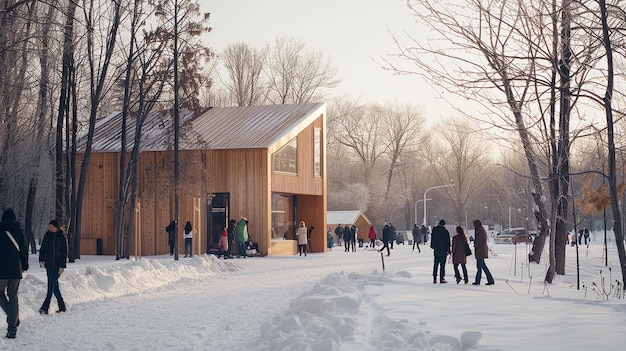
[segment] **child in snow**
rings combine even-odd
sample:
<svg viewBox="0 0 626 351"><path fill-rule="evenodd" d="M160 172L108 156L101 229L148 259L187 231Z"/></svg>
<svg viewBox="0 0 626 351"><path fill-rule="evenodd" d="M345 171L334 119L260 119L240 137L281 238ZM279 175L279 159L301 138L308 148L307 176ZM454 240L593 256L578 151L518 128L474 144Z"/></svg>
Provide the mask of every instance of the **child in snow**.
<svg viewBox="0 0 626 351"><path fill-rule="evenodd" d="M222 253L224 255L224 259L228 259L228 233L227 228L224 228L222 232L222 236L220 238L218 242L218 246L220 251L220 255L218 255L218 259L221 255Z"/></svg>

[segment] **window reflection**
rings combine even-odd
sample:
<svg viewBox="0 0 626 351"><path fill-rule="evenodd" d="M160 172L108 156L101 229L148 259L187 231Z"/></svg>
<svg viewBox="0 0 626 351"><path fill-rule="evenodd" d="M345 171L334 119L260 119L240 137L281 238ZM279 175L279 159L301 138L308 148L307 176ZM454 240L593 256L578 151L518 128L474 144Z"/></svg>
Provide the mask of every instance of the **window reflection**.
<svg viewBox="0 0 626 351"><path fill-rule="evenodd" d="M293 222L293 195L272 194L272 240L290 240L294 239L293 228L292 222Z"/></svg>
<svg viewBox="0 0 626 351"><path fill-rule="evenodd" d="M285 145L280 149L273 154L273 170L279 172L293 173L296 174L297 172L297 138L293 138Z"/></svg>

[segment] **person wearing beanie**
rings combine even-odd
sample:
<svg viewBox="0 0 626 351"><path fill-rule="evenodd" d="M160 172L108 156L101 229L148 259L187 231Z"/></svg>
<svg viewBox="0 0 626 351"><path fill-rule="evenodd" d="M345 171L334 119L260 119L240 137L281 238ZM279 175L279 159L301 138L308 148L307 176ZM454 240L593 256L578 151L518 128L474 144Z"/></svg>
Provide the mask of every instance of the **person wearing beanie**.
<svg viewBox="0 0 626 351"><path fill-rule="evenodd" d="M58 304L58 308L57 312L66 312L66 306L59 288L58 280L66 267L67 256L68 252L68 245L64 230L60 225L58 220L54 219L49 222L48 230L44 235L40 249L39 260L41 268L46 268L47 278L48 280L46 297L40 309L39 310L40 314L47 314L50 306L52 295L54 295Z"/></svg>
<svg viewBox="0 0 626 351"><path fill-rule="evenodd" d="M445 227L445 220L440 220L438 225L433 228L431 236L431 241L430 246L434 251L433 281L433 283L437 284L437 270L439 266L440 283L447 283L445 276L445 267L447 256L450 252L451 239L449 231Z"/></svg>
<svg viewBox="0 0 626 351"><path fill-rule="evenodd" d="M20 225L13 210L9 208L3 213L0 225L0 306L7 316L7 323L8 325L6 337L12 339L16 337L17 327L19 324L19 315L18 290L23 271L27 271L29 267L28 260L28 247L27 242Z"/></svg>

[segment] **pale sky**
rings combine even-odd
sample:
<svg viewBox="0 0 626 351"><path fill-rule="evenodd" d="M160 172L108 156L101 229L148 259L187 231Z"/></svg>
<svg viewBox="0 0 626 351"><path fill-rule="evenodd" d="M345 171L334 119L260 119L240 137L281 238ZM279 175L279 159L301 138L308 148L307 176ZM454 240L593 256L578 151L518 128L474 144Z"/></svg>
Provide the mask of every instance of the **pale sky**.
<svg viewBox="0 0 626 351"><path fill-rule="evenodd" d="M339 68L339 77L342 81L334 91L337 95L348 94L366 101L384 102L390 100L406 101L421 107L430 121L455 115L454 110L439 96L438 92L417 76L400 76L384 69L371 59L380 60L381 56L396 52L392 39L387 32L387 28L397 33L407 31L414 36L427 34L424 29L418 26L412 19L405 0L207 0L201 0L202 12L211 12L209 45L218 52L231 43L246 42L254 47L261 47L282 35L299 39L305 42L307 49L320 50L328 54Z"/></svg>

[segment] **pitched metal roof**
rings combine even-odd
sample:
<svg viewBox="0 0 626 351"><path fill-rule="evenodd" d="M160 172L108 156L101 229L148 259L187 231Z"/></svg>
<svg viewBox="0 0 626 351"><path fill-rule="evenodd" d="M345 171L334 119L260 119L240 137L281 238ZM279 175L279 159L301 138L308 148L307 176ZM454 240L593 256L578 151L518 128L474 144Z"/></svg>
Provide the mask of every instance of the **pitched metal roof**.
<svg viewBox="0 0 626 351"><path fill-rule="evenodd" d="M344 225L349 224L354 224L361 213L358 209L353 211L327 211L327 224L342 224Z"/></svg>
<svg viewBox="0 0 626 351"><path fill-rule="evenodd" d="M290 133L298 132L325 112L325 104L321 103L304 104L226 107L211 108L195 117L189 111L181 111L179 148L183 150L218 149L269 148ZM147 117L142 128L141 151L158 151L171 150L173 146L173 133L172 118L169 112L154 112ZM116 152L121 150L121 113L115 113L103 119L96 124L92 148L92 152ZM127 122L127 150L132 149L136 119L130 117ZM79 142L78 150L85 150L86 138L83 134Z"/></svg>

